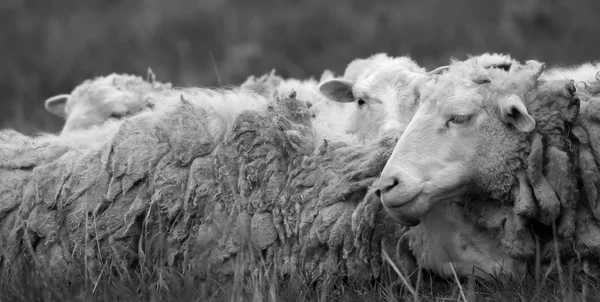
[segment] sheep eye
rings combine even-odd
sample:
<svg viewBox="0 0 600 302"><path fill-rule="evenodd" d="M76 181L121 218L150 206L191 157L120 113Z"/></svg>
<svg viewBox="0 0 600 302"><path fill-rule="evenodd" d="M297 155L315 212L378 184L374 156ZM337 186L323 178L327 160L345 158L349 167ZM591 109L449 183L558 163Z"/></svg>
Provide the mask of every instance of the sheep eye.
<svg viewBox="0 0 600 302"><path fill-rule="evenodd" d="M120 119L124 117L126 115L124 114L114 113L110 115L109 118Z"/></svg>
<svg viewBox="0 0 600 302"><path fill-rule="evenodd" d="M464 124L470 121L472 117L471 115L454 115L448 120L447 124L450 123L457 124L459 125Z"/></svg>
<svg viewBox="0 0 600 302"><path fill-rule="evenodd" d="M359 106L362 106L366 104L366 102L362 99L358 99L357 103L358 103Z"/></svg>

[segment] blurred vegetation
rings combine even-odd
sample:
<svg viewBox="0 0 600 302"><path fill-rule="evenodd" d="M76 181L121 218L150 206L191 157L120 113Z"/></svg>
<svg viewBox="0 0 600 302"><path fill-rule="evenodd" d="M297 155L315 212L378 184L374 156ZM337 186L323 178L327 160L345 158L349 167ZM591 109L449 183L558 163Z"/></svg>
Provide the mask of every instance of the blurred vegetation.
<svg viewBox="0 0 600 302"><path fill-rule="evenodd" d="M0 112L0 128L14 128L21 132L58 131L64 122L44 110L43 101L52 95L68 93L85 79L117 72L144 75L148 67L152 68L160 81L169 81L178 86L215 86L219 84L211 57L213 55L222 84L238 84L249 75L263 74L274 68L283 76L302 78L319 75L326 68L341 74L349 60L379 52L386 52L393 55L409 55L429 69L445 63L452 57L460 59L487 51L508 53L519 60L538 59L553 65L570 65L598 59L595 55L600 44L600 1L594 0L395 0L372 1L356 0L169 0L1 0L0 5L0 95L3 103Z"/></svg>

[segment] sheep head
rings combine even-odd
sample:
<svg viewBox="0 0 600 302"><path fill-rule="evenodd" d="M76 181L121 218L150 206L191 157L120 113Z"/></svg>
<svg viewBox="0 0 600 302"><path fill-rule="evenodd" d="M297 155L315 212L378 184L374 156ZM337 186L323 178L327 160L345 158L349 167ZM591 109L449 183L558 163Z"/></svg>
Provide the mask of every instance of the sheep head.
<svg viewBox="0 0 600 302"><path fill-rule="evenodd" d="M516 181L516 171L523 168L528 146L528 139L536 129L554 128L560 121L571 121L577 110L578 102L572 93L572 82L550 83L537 80L546 65L534 61L530 61L511 72L495 69L487 69L470 62L452 64L449 72L435 77L422 85L420 105L412 120L401 137L382 173L379 183L380 196L385 210L400 223L407 225L416 225L423 216L434 207L468 193L477 193L496 200L507 200ZM541 108L572 108L572 110L549 110L566 114L547 115Z"/></svg>
<svg viewBox="0 0 600 302"><path fill-rule="evenodd" d="M355 107L350 117L350 125L348 131L355 134L362 140L367 140L389 136L399 137L412 117L417 107L415 100L414 88L421 79L427 77L425 70L420 67L408 57L389 57L384 54L378 54L365 59L354 60L347 68L344 77L332 79L321 83L319 89L323 95L336 102L353 103Z"/></svg>
<svg viewBox="0 0 600 302"><path fill-rule="evenodd" d="M138 77L113 74L107 76L85 81L74 89L71 94L58 95L45 100L45 107L49 112L66 120L61 133L88 129L94 126L100 125L110 119L118 119L136 114L148 106L144 98L144 94L154 90L158 90L171 87L171 84L162 84L157 82L149 83Z"/></svg>

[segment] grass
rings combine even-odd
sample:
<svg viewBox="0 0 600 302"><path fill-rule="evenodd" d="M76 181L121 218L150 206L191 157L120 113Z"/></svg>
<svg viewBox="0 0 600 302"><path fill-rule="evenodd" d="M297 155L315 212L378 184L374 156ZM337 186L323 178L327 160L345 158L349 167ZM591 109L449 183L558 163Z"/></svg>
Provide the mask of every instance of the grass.
<svg viewBox="0 0 600 302"><path fill-rule="evenodd" d="M431 68L444 64L451 57L464 58L468 55L491 51L509 53L518 59L539 59L553 65L568 65L598 59L600 2L588 0L489 0L423 1L419 0L366 2L361 0L253 1L240 0L172 1L144 0L119 1L109 0L0 1L0 66L0 93L3 110L0 110L0 128L14 128L20 132L58 131L64 122L44 111L43 100L55 94L67 93L86 79L115 72L144 75L150 66L160 81L169 81L178 86L209 86L241 83L248 75L264 74L274 68L282 75L302 78L319 75L325 68L341 73L349 60L379 52L387 52L394 55L410 55L422 65ZM487 301L573 301L600 300L600 280L580 274L578 263L555 261L548 271L536 266L519 280L506 282L501 275L492 281L456 277L445 280L419 269L414 275L403 277L390 258L379 280L364 284L350 284L342 278L333 276L324 282L318 282L306 275L280 276L278 268L263 260L250 267L248 260L257 258L250 247L235 259L235 272L231 278L203 275L164 266L164 242L155 236L145 247L145 256L134 269L123 268L117 263L95 259L102 264L98 271L88 271L85 258L79 263L72 264L75 273L69 282L62 282L31 268L0 278L0 301L360 301Z"/></svg>
<svg viewBox="0 0 600 302"><path fill-rule="evenodd" d="M579 264L573 260L557 266L555 261L545 269L537 267L529 271L519 280L508 280L504 275L497 276L491 281L480 280L474 277L442 279L419 268L409 276L403 276L392 259L385 252L383 256L387 263L379 280L353 285L342 277L328 276L318 280L301 273L283 276L271 261L266 261L249 246L235 257L233 274L228 277L209 273L201 275L194 270L186 270L165 266L167 245L162 234L153 237L144 244L143 255L134 267L126 268L114 262L96 260L103 264L101 271L86 269L85 259L71 265L73 273L67 283L29 266L10 277L4 275L0 280L0 301L229 301L233 302L244 301L598 301L600 297L600 281L578 271Z"/></svg>

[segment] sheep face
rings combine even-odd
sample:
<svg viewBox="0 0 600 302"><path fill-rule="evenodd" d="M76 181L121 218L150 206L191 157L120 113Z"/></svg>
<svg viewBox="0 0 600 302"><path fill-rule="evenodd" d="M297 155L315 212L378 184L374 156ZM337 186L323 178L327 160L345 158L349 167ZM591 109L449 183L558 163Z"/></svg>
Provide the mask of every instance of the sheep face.
<svg viewBox="0 0 600 302"><path fill-rule="evenodd" d="M61 133L88 129L94 126L100 125L112 118L119 119L137 113L146 107L144 100L134 92L119 88L112 85L112 77L108 77L99 81L106 83L93 82L87 82L75 88L70 95L63 95L51 98L45 101L45 108L50 112L65 119L66 121Z"/></svg>
<svg viewBox="0 0 600 302"><path fill-rule="evenodd" d="M426 73L411 60L405 57L392 58L374 63L363 69L355 79L349 77L333 79L322 83L318 88L326 97L336 102L353 103L354 108L349 119L348 132L356 135L362 140L370 140L387 136L399 137L407 126L417 107L415 100L414 88L423 78L427 77ZM381 61L381 57L376 57Z"/></svg>
<svg viewBox="0 0 600 302"><path fill-rule="evenodd" d="M520 96L514 92L520 93L519 88L503 83L494 87L510 87L501 89L494 89L488 77L481 75L504 72L504 79L511 76L503 71L485 71L481 66L472 68L480 73L457 73L450 72L430 81L422 87L421 103L412 120L399 140L382 173L379 183L380 196L385 210L398 222L407 225L416 225L425 214L434 207L458 197L473 188L487 185L486 175L510 176L514 171L514 165L520 163L518 158L521 138L534 129L536 125Z"/></svg>

